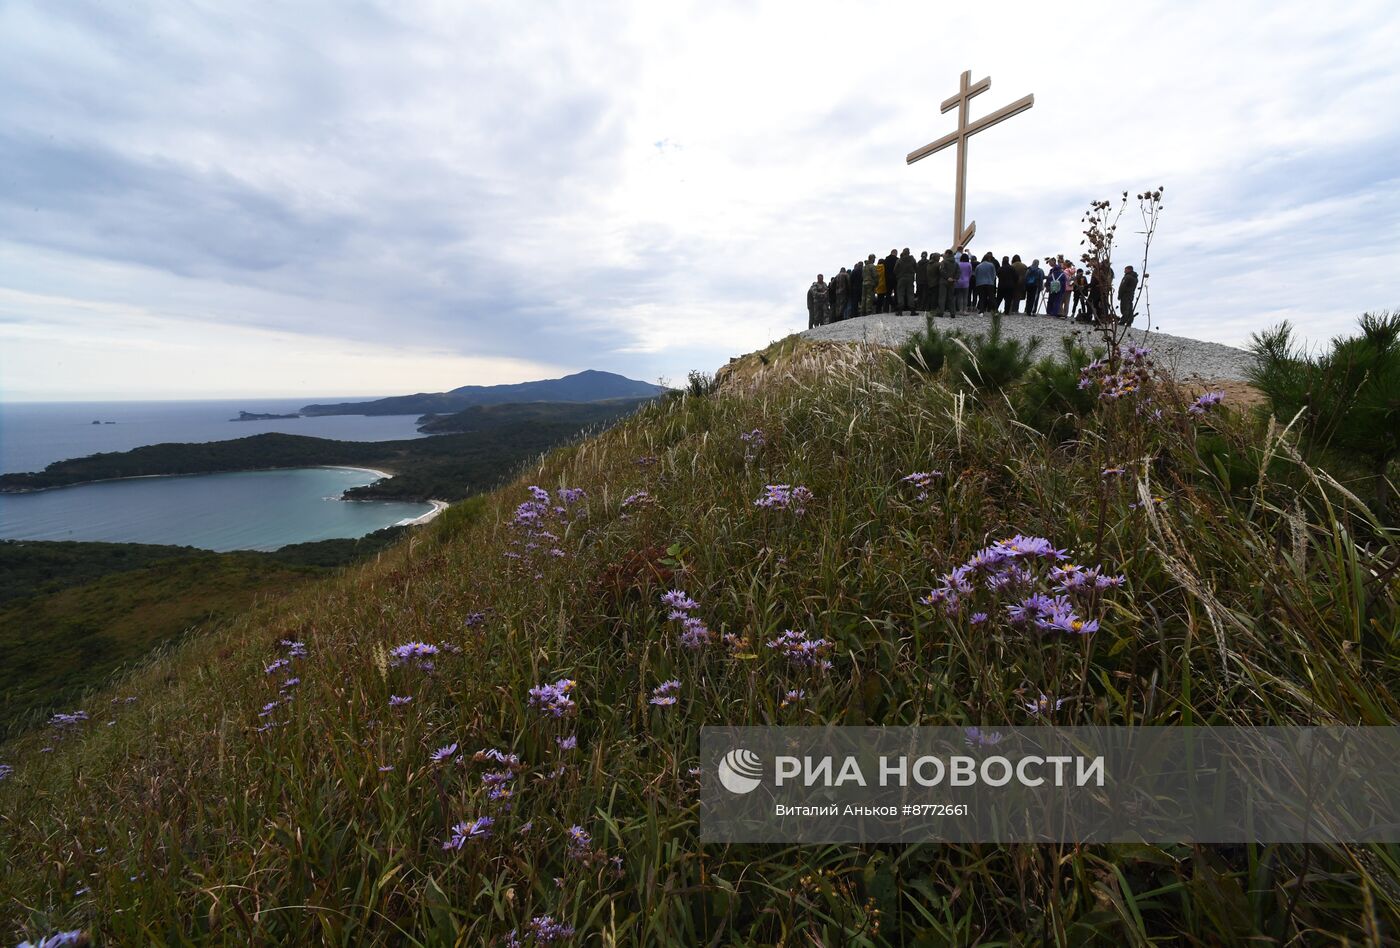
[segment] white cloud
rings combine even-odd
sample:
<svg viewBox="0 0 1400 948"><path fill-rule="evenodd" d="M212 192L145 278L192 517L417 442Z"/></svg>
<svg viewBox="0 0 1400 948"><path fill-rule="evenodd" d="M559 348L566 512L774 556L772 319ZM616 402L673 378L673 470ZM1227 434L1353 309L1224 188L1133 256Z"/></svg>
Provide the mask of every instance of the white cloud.
<svg viewBox="0 0 1400 948"><path fill-rule="evenodd" d="M192 6L15 3L0 6L0 158L9 170L0 184L0 282L28 297L118 305L120 313L155 313L171 338L254 340L271 331L356 353L339 377L371 380L383 393L419 388L424 357L461 384L564 364L675 378L805 325L804 291L813 276L892 246L939 250L951 231L952 154L905 166L904 154L953 127L937 109L964 67L993 79L974 116L1034 91L1036 108L972 139L969 202L980 248L1036 256L1077 247L1079 215L1090 199L1164 183L1169 197L1153 273L1154 312L1170 330L1235 343L1285 314L1317 339L1345 329L1359 311L1396 304L1387 276L1400 265L1400 197L1390 159L1400 135L1400 76L1389 65L1400 40L1400 13L1389 2L1357 3L1325 12L1306 2L1079 4L1006 4L954 18L943 5L801 3L264 4ZM139 317L73 307L43 338L11 332L11 362L35 365L116 322L130 338L150 329ZM201 380L114 347L106 377L159 379L171 391ZM250 362L240 394L293 392L290 365ZM53 310L9 297L6 320L43 325ZM32 383L65 396L74 377L50 372Z"/></svg>

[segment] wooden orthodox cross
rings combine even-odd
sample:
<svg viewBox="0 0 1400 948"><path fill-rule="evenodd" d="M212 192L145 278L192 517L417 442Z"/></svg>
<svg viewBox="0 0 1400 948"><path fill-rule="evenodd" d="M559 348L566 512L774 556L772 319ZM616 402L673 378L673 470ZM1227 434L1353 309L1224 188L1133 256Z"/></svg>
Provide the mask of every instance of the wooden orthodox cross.
<svg viewBox="0 0 1400 948"><path fill-rule="evenodd" d="M976 229L975 220L964 227L967 142L970 136L1032 107L1034 103L1034 95L1028 95L988 115L969 123L968 118L970 98L990 89L990 78L984 78L975 83L970 83L971 71L964 71L961 76L959 92L941 102L941 113L946 113L955 108L959 110L957 130L908 154L906 160L908 165L957 143L956 188L954 215L953 249L961 250L971 241Z"/></svg>

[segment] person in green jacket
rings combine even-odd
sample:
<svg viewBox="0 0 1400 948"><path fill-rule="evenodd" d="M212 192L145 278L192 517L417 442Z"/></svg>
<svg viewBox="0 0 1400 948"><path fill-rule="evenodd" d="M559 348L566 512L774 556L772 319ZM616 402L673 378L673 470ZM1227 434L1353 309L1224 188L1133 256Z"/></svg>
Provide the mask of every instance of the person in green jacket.
<svg viewBox="0 0 1400 948"><path fill-rule="evenodd" d="M1124 325L1131 326L1135 315L1134 310L1135 297L1138 284L1138 275L1132 266L1126 266L1118 288L1120 320Z"/></svg>
<svg viewBox="0 0 1400 948"><path fill-rule="evenodd" d="M880 275L877 271L874 253L868 256L863 272L863 278L861 316L868 316L875 312L875 305L876 289L880 282Z"/></svg>
<svg viewBox="0 0 1400 948"><path fill-rule="evenodd" d="M939 266L938 297L934 307L934 313L941 312L946 316L955 319L955 286L959 278L960 270L953 251L949 248L945 253Z"/></svg>
<svg viewBox="0 0 1400 948"><path fill-rule="evenodd" d="M917 264L907 246L898 257L895 266L895 297L894 312L902 314L907 311L912 315L915 311L914 294Z"/></svg>

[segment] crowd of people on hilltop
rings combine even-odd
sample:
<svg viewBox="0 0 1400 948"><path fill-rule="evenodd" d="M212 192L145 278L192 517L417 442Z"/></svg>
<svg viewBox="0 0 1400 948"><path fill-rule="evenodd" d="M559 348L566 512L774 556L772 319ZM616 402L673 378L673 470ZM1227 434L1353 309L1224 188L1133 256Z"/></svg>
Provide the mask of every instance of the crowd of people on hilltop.
<svg viewBox="0 0 1400 948"><path fill-rule="evenodd" d="M1111 265L1098 268L1078 267L1063 255L1049 255L1026 264L1019 255L997 257L989 251L979 259L970 251L945 250L942 255L923 252L916 260L907 247L880 260L873 254L833 275L829 282L820 273L808 292L809 328L855 317L881 313L925 313L952 318L970 312L1017 314L1040 317L1043 303L1045 317L1097 323L1109 317L1116 278ZM1132 325L1139 275L1128 265L1117 284L1118 322Z"/></svg>

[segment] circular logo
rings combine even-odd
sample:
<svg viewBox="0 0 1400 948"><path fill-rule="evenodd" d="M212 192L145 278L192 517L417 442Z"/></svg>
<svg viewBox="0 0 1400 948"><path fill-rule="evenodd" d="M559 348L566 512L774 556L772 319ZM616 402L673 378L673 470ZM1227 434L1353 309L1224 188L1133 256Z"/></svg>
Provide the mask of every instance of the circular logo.
<svg viewBox="0 0 1400 948"><path fill-rule="evenodd" d="M721 784L729 791L736 794L746 794L757 788L761 782L762 766L760 758L754 753L742 748L736 748L725 755L718 764L717 773Z"/></svg>

